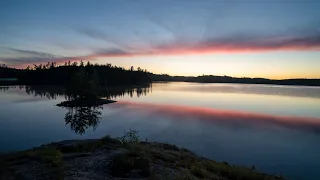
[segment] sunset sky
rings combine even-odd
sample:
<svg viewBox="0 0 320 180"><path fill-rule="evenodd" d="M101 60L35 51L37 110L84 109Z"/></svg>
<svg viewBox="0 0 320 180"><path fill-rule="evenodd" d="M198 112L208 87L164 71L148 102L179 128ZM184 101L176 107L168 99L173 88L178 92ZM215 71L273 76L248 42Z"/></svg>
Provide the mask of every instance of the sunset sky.
<svg viewBox="0 0 320 180"><path fill-rule="evenodd" d="M69 0L0 0L0 63L13 67L21 68L29 65L54 61L61 63L69 60L73 61L88 60L102 64L109 63L127 68L131 66L140 67L154 73L166 73L172 75L190 75L194 76L203 74L226 75L240 77L261 77L278 79L285 78L320 78L320 1L309 0L210 0Z"/></svg>

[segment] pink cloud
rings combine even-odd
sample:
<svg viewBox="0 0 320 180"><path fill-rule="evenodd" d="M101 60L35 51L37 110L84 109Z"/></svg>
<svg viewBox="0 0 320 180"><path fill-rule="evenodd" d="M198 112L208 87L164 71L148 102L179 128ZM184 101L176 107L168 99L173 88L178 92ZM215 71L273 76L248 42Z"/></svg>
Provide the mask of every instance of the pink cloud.
<svg viewBox="0 0 320 180"><path fill-rule="evenodd" d="M58 63L62 63L67 61L94 60L100 58L123 57L143 56L164 55L180 55L203 54L228 53L256 53L276 51L320 51L320 36L308 36L304 37L275 37L265 38L249 37L233 38L211 39L205 40L198 42L173 42L165 44L160 44L152 45L148 48L139 48L139 45L133 46L137 49L128 49L124 48L114 49L107 49L96 51L91 54L84 56L62 57L54 56L47 53L38 52L34 51L14 50L20 52L31 52L31 55L37 55L26 58L14 58L0 59L3 62L10 64L15 67L24 67L27 65L37 63L42 63L50 61L54 61Z"/></svg>

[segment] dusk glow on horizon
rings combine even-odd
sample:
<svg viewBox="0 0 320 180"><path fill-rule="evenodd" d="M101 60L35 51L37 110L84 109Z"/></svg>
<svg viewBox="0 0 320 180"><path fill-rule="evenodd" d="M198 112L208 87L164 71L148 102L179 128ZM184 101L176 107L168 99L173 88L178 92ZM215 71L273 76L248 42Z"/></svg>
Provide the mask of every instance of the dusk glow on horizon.
<svg viewBox="0 0 320 180"><path fill-rule="evenodd" d="M109 63L126 68L135 67L140 67L154 73L176 75L195 76L204 74L209 75L225 75L239 77L261 77L274 79L297 78L320 78L320 12L320 1L213 1L209 0L197 1L193 0L155 1L142 0L134 1L101 0L93 1L80 0L76 1L61 1L19 0L13 1L5 0L0 2L0 64L5 64L10 67L23 68L35 64L45 64L52 61L62 64L67 61L90 61L94 63L104 64Z"/></svg>

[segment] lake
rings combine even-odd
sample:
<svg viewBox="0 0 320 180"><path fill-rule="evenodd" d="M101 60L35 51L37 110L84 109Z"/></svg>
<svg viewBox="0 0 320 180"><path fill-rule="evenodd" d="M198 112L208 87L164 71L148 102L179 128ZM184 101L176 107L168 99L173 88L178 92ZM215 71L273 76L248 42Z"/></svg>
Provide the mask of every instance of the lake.
<svg viewBox="0 0 320 180"><path fill-rule="evenodd" d="M138 130L142 140L166 142L184 147L202 156L220 161L226 161L232 164L238 164L250 166L254 165L258 170L270 173L284 174L288 179L297 180L320 180L320 87L285 86L273 85L223 84L175 83L154 83L151 87L127 89L123 90L115 89L108 89L106 97L118 101L114 103L86 109L58 107L54 105L66 100L67 96L57 87L5 86L0 87L0 152L6 152L26 149L47 143L69 139L76 139L99 138L106 135L114 137L122 136L124 132L130 129Z"/></svg>

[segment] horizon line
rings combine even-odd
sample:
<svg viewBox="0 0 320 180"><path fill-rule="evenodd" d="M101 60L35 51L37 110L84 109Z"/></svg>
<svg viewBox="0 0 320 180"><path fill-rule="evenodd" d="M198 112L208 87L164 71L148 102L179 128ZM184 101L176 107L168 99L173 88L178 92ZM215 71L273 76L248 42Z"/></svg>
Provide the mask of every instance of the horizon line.
<svg viewBox="0 0 320 180"><path fill-rule="evenodd" d="M235 78L242 79L246 79L244 78L251 79L261 79L278 81L281 80L320 80L320 77L315 77L311 78L301 77L283 78L274 78L258 77L254 76L254 77L243 76L241 77L237 76L221 75L208 74L194 75L171 75L168 73L157 73L146 71L149 73L156 75L167 75L173 77L193 77L208 76L225 77ZM25 67L15 67L5 66L9 68L10 68L23 70L27 68ZM65 66L64 64L60 63L58 63L57 67L64 66ZM106 64L96 63L99 64L97 65L103 66ZM127 69L121 66L117 66L125 69ZM75 62L80 62L78 61L74 61ZM74 62L72 61L70 61L70 62ZM91 61L86 61L89 62ZM84 60L83 62L85 62ZM42 64L41 62L40 64ZM105 63L107 64L109 63ZM5 65L4 63L3 65Z"/></svg>

